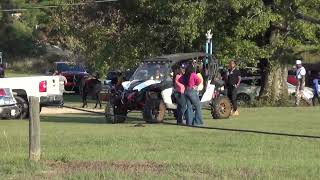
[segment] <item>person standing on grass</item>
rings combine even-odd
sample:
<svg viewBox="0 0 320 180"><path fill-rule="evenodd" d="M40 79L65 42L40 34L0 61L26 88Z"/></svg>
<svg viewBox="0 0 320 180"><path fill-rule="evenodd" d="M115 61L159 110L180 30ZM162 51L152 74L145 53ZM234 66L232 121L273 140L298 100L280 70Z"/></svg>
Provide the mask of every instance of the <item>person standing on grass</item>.
<svg viewBox="0 0 320 180"><path fill-rule="evenodd" d="M313 82L313 87L314 97L312 99L313 106L315 106L315 101L317 98L319 105L320 103L320 99L319 90L319 86L320 72L319 72L315 74L314 73L312 84Z"/></svg>
<svg viewBox="0 0 320 180"><path fill-rule="evenodd" d="M236 65L235 60L231 60L229 63L228 71L226 73L226 79L227 95L230 100L232 104L232 115L238 116L239 114L236 97L237 95L237 91L240 85L241 80L241 76L240 72L236 67Z"/></svg>
<svg viewBox="0 0 320 180"><path fill-rule="evenodd" d="M4 65L2 64L0 64L0 78L4 78L5 76L5 72Z"/></svg>
<svg viewBox="0 0 320 180"><path fill-rule="evenodd" d="M185 92L187 104L187 125L201 126L203 124L200 100L198 94L198 87L201 82L201 80L197 75L193 66L194 65L188 65L185 73L179 80L179 82L184 84L186 88ZM193 106L195 110L195 114L193 114Z"/></svg>
<svg viewBox="0 0 320 180"><path fill-rule="evenodd" d="M297 67L296 74L297 83L296 88L296 100L295 104L297 107L300 103L303 93L305 85L305 81L306 71L304 67L302 65L302 61L300 60L296 60L296 69Z"/></svg>
<svg viewBox="0 0 320 180"><path fill-rule="evenodd" d="M182 64L180 68L176 74L174 79L175 81L174 87L175 87L174 97L175 97L177 105L177 124L183 124L183 120L185 114L186 116L187 108L187 104L185 94L185 88L184 84L179 82L179 80L185 73L186 65L184 64Z"/></svg>

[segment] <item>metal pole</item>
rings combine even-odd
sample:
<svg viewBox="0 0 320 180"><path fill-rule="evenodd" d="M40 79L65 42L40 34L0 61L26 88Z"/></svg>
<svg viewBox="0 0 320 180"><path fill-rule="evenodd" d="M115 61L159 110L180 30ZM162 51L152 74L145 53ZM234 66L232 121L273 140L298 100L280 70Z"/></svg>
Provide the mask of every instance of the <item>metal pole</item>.
<svg viewBox="0 0 320 180"><path fill-rule="evenodd" d="M212 37L211 29L207 31L206 36L207 39L206 44L206 53L208 54L212 54L212 39L211 41ZM208 64L208 57L206 57L206 61L205 64Z"/></svg>
<svg viewBox="0 0 320 180"><path fill-rule="evenodd" d="M213 53L213 43L211 38L210 43L210 55L214 54Z"/></svg>

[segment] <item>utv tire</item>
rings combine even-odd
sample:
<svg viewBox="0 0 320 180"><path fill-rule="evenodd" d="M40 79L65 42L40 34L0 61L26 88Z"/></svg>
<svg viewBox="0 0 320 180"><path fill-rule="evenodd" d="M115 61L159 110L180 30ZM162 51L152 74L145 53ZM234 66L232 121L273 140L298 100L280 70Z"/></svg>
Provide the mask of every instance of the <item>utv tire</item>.
<svg viewBox="0 0 320 180"><path fill-rule="evenodd" d="M211 113L213 118L216 119L226 119L230 117L231 113L232 106L229 99L226 97L220 97L218 98L213 100L211 107Z"/></svg>
<svg viewBox="0 0 320 180"><path fill-rule="evenodd" d="M29 114L29 105L27 101L27 99L26 101L23 97L19 96L15 96L15 98L17 102L18 110L17 114L15 118L18 119L24 119L28 118Z"/></svg>
<svg viewBox="0 0 320 180"><path fill-rule="evenodd" d="M165 104L163 101L163 100L147 99L143 109L143 119L148 123L159 123L163 122L166 110L166 108Z"/></svg>
<svg viewBox="0 0 320 180"><path fill-rule="evenodd" d="M116 123L124 123L126 119L127 113L127 109L119 105L117 106L108 101L106 104L105 111L106 122L109 123L115 124Z"/></svg>

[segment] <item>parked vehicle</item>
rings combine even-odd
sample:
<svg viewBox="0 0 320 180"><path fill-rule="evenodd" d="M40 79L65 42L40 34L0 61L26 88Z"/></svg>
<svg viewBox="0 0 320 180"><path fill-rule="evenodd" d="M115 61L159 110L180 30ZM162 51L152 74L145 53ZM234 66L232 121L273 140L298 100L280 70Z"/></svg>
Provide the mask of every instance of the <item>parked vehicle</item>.
<svg viewBox="0 0 320 180"><path fill-rule="evenodd" d="M107 80L103 81L102 89L100 93L101 100L103 101L107 101L112 89L117 82L118 78L122 72L123 74L123 80L126 81L130 80L131 76L132 76L136 69L132 70L133 69L129 69L123 72L119 71L109 71L107 74L106 79Z"/></svg>
<svg viewBox="0 0 320 180"><path fill-rule="evenodd" d="M258 97L260 92L261 86L261 77L259 76L253 76L251 77L242 77L241 83L239 88L237 92L237 100L240 105L247 105L252 103L252 101ZM306 87L303 93L303 97L306 101L310 102L313 96L313 92L312 88ZM289 96L295 96L296 88L296 86L288 82L287 83Z"/></svg>
<svg viewBox="0 0 320 180"><path fill-rule="evenodd" d="M69 62L55 62L55 72L56 70L59 74L60 75L64 76L67 80L67 81L65 84L65 90L68 91L74 91L79 92L79 88L81 81L81 80L83 77L88 75L84 67L79 64L77 64Z"/></svg>
<svg viewBox="0 0 320 180"><path fill-rule="evenodd" d="M0 88L0 118L3 119L9 119L17 117L19 114L19 109L16 103L17 103L14 97L13 96L12 90L9 88Z"/></svg>
<svg viewBox="0 0 320 180"><path fill-rule="evenodd" d="M40 101L40 107L47 106L61 106L63 103L63 96L64 86L63 80L57 76L33 76L29 77L25 77L5 78L0 78L0 88L11 88L14 94L20 112L20 118L24 118L28 117L29 111L29 107L28 100L30 96L34 96L39 97Z"/></svg>
<svg viewBox="0 0 320 180"><path fill-rule="evenodd" d="M175 54L162 56L144 60L129 80L122 83L124 91L116 90L112 92L112 98L107 102L105 111L107 121L114 123L120 123L125 121L128 112L132 110L142 111L143 119L147 122L153 123L156 122L162 122L165 116L166 110L175 110L177 106L172 100L173 88L173 73L183 64L194 64L195 63L204 67L206 73L204 73L205 86L204 91L199 93L203 107L210 107L213 118L229 118L231 111L231 105L229 99L221 95L220 87L224 84L214 80L218 74L218 62L213 56L203 53L182 53L180 54ZM152 78L157 74L155 73L159 73L159 79Z"/></svg>

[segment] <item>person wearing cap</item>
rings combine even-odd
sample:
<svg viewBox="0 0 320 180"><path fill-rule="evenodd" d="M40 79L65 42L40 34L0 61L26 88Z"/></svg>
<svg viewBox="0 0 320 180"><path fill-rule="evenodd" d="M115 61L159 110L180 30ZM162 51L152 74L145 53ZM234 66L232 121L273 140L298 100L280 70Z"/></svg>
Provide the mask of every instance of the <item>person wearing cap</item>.
<svg viewBox="0 0 320 180"><path fill-rule="evenodd" d="M182 124L183 122L184 115L186 115L187 107L185 94L185 87L183 83L179 82L179 80L185 73L186 65L184 64L182 64L178 70L177 68L177 71L174 80L175 78L174 90L175 90L174 94L177 105L177 124Z"/></svg>
<svg viewBox="0 0 320 180"><path fill-rule="evenodd" d="M236 97L237 95L237 91L240 85L241 80L241 76L240 72L236 67L236 65L235 60L231 60L229 63L228 72L227 70L225 79L227 91L227 95L230 100L232 104L232 115L236 116L240 115L239 114Z"/></svg>
<svg viewBox="0 0 320 180"><path fill-rule="evenodd" d="M297 83L296 88L296 100L295 104L297 107L300 103L301 98L303 94L303 92L305 85L305 79L306 71L304 67L302 65L302 61L300 60L296 60L296 69L297 67L296 74Z"/></svg>

